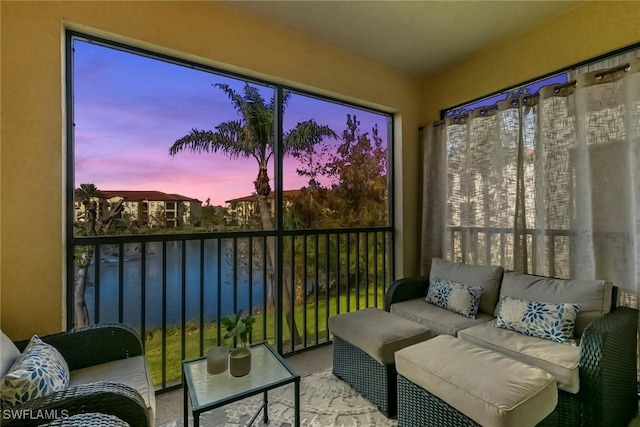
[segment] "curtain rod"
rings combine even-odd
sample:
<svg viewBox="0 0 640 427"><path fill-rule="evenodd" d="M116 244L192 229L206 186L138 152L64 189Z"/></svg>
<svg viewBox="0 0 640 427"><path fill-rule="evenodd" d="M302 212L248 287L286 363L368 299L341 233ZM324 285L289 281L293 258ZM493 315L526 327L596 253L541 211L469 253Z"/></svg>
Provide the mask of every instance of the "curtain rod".
<svg viewBox="0 0 640 427"><path fill-rule="evenodd" d="M612 74L621 71L628 72L630 69L630 62L622 65L610 68L602 71L595 74L595 79L600 79L609 74ZM577 81L578 80L574 79L562 85L554 85L554 92L557 93L562 89L568 87L577 85ZM486 107L479 112L482 114L492 110L498 108L496 104L490 107ZM444 119L433 123L433 127L441 126L447 121ZM536 94L524 96L525 103L527 99L539 96L539 93L534 93ZM463 115L455 116L455 120L461 118L469 117L467 113Z"/></svg>
<svg viewBox="0 0 640 427"><path fill-rule="evenodd" d="M606 75L614 73L619 71L623 71L628 72L630 69L630 63L626 63L617 67L614 67L607 70L604 70L595 74L596 79L600 79Z"/></svg>
<svg viewBox="0 0 640 427"><path fill-rule="evenodd" d="M637 42L630 45L615 49L596 56L570 65L539 76L535 78L523 81L515 85L503 88L494 92L494 94L497 94L509 91L515 88L524 86L544 79L550 77L571 71L577 70L581 67L592 65L600 61L607 60L619 55L630 53L634 53L638 49L640 49L640 42ZM473 102L479 101L485 98L485 96L481 96L468 101L464 103L451 106L441 110L441 118L445 111L446 111L458 108Z"/></svg>

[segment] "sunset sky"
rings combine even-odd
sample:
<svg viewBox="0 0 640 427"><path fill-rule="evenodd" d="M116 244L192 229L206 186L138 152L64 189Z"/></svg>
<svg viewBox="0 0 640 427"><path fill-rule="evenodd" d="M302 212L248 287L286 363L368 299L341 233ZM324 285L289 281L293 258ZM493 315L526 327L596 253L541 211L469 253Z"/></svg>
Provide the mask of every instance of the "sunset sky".
<svg viewBox="0 0 640 427"><path fill-rule="evenodd" d="M220 154L194 154L183 152L172 158L168 150L175 140L185 135L193 128L212 130L221 122L238 118L233 106L224 93L213 85L217 83L229 83L237 92L242 92L245 83L233 79L76 40L74 44L74 56L75 186L84 183L92 183L102 190L153 190L180 194L221 206L227 200L252 194L257 171L257 162L254 158L232 160ZM284 123L285 131L294 127L297 122L313 119L320 124L329 125L337 134L341 134L345 127L347 113L356 114L361 123L360 129L367 133L376 123L386 144L387 116L293 94L285 112ZM295 172L297 164L293 158L284 158L284 189L297 189L307 184L308 178L299 177ZM273 96L273 89L264 87L260 92L267 101ZM269 172L273 189L273 167Z"/></svg>

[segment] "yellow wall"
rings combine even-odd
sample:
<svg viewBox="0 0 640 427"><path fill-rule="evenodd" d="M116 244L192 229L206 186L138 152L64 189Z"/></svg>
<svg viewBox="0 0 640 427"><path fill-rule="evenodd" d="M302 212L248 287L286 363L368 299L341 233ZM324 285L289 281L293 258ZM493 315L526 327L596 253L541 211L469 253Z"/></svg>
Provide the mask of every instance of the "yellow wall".
<svg viewBox="0 0 640 427"><path fill-rule="evenodd" d="M623 2L587 2L516 37L477 54L460 63L439 71L423 80L421 123L425 124L438 120L440 110L483 96L620 48L640 42L640 1Z"/></svg>
<svg viewBox="0 0 640 427"><path fill-rule="evenodd" d="M25 338L34 333L43 334L60 330L65 316L63 309L65 251L63 221L63 200L65 177L63 42L64 27L71 28L182 57L362 103L396 113L396 164L399 174L396 184L398 233L396 233L397 253L407 255L399 260L398 277L417 273L418 235L418 161L417 133L419 106L419 81L389 68L238 13L212 2L160 1L118 2L33 2L0 1L1 36L1 131L1 239L1 328L13 339Z"/></svg>

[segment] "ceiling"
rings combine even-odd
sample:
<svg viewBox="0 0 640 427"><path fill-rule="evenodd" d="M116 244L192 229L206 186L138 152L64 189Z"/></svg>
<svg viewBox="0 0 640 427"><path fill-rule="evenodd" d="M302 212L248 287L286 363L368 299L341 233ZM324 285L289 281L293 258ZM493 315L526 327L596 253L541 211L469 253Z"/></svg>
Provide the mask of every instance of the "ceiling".
<svg viewBox="0 0 640 427"><path fill-rule="evenodd" d="M520 34L554 16L564 13L583 2L571 1L406 1L397 0L375 1L334 1L299 0L295 1L218 1L226 6L246 14L254 16L279 26L325 42L331 45L415 75L424 75L451 64L455 63L472 54Z"/></svg>

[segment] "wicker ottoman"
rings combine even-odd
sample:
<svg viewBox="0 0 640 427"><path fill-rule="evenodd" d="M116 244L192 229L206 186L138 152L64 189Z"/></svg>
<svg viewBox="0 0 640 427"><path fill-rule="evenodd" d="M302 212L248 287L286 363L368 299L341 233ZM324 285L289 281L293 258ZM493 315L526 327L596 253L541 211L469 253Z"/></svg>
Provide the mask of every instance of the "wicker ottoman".
<svg viewBox="0 0 640 427"><path fill-rule="evenodd" d="M129 427L129 424L112 415L97 413L81 413L65 418L61 418L46 424L41 424L40 427L120 427Z"/></svg>
<svg viewBox="0 0 640 427"><path fill-rule="evenodd" d="M380 411L388 417L394 416L397 411L397 379L394 361L394 353L403 348L428 339L432 337L432 333L427 327L392 314L375 308L368 308L358 311L334 316L329 319L329 328L333 335L333 374L345 381L365 397L377 405Z"/></svg>
<svg viewBox="0 0 640 427"><path fill-rule="evenodd" d="M452 337L443 335L398 351L395 356L399 386L398 427L419 427L476 426L508 427L512 426L525 427L538 425L554 411L558 398L557 384L553 376L542 370L495 352Z"/></svg>

